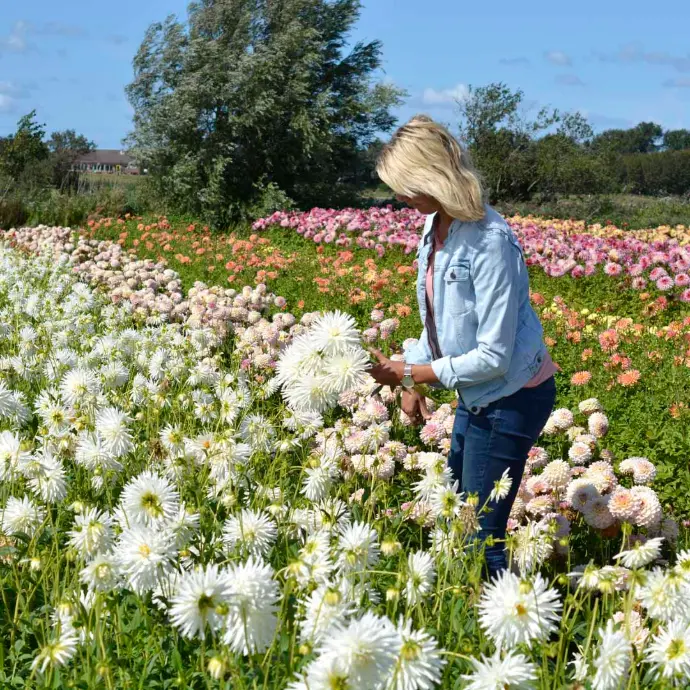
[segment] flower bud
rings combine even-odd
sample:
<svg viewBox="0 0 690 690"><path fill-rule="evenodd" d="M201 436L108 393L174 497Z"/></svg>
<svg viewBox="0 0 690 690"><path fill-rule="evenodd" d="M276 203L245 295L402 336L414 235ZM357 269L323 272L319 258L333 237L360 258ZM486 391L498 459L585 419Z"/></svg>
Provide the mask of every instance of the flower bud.
<svg viewBox="0 0 690 690"><path fill-rule="evenodd" d="M209 659L207 667L210 676L216 680L221 680L224 676L226 672L226 665L224 660L220 657L216 655Z"/></svg>

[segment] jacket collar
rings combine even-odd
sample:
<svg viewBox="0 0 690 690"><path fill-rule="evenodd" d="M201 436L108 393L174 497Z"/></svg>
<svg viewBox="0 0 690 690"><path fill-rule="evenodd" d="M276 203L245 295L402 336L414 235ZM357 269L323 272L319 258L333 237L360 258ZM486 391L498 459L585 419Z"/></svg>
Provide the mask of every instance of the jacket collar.
<svg viewBox="0 0 690 690"><path fill-rule="evenodd" d="M432 220L424 230L420 242L420 247L426 246L430 242L432 235L437 214L433 213L428 217ZM448 233L448 238L450 238L457 229L460 223L458 219L453 219L450 225Z"/></svg>

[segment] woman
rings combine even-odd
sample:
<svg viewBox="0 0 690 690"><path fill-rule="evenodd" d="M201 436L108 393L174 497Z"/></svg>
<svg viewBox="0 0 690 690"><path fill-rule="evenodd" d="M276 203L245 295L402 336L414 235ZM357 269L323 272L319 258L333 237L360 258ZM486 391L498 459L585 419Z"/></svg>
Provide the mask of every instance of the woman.
<svg viewBox="0 0 690 690"><path fill-rule="evenodd" d="M539 436L553 408L555 398L554 365L544 344L541 324L530 304L528 274L519 244L503 217L484 204L481 182L460 145L445 128L425 116L418 116L399 129L384 149L376 166L379 176L396 194L398 199L428 216L418 250L417 296L423 331L416 344L406 349L403 362L392 361L375 350L379 362L370 372L378 383L391 386L403 385L402 409L417 424L428 416L422 397L412 387L417 384L435 384L457 391L459 396L448 463L463 492L477 495L479 507L486 505L491 491L506 469L513 482L507 499L491 504L480 517L480 538L488 540L485 552L490 577L507 566L503 542L509 514L521 481L529 450Z"/></svg>

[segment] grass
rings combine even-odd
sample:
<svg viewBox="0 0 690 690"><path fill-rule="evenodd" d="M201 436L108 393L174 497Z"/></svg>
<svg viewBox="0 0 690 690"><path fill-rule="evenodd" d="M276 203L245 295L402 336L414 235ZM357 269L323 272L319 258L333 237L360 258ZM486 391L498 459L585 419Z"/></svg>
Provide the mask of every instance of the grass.
<svg viewBox="0 0 690 690"><path fill-rule="evenodd" d="M142 175L135 175L108 173L101 173L85 172L81 176L90 186L98 186L127 187L139 185L146 177Z"/></svg>
<svg viewBox="0 0 690 690"><path fill-rule="evenodd" d="M690 197L652 197L624 194L617 195L593 195L564 197L553 201L503 202L498 204L498 208L507 215L526 215L530 214L548 218L555 218L583 220L590 224L612 224L625 229L642 229L664 225L690 225Z"/></svg>
<svg viewBox="0 0 690 690"><path fill-rule="evenodd" d="M665 225L683 225L690 226L690 196L680 197L675 196L657 197L628 194L613 194L611 195L575 195L543 200L537 199L526 201L499 201L494 206L505 215L533 215L548 218L583 220L589 224L612 224L624 229L643 229ZM380 205L389 203L395 207L401 206L389 189L382 185L365 191L362 195L363 205Z"/></svg>

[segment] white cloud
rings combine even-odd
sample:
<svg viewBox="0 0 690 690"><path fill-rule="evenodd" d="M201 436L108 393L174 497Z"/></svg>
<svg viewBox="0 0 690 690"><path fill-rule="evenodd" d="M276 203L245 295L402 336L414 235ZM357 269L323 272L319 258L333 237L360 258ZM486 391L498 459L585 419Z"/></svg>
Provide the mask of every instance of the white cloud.
<svg viewBox="0 0 690 690"><path fill-rule="evenodd" d="M16 102L15 103L15 99L8 95L0 93L0 113L8 113L14 111Z"/></svg>
<svg viewBox="0 0 690 690"><path fill-rule="evenodd" d="M42 36L52 36L70 39L88 38L89 34L83 27L76 25L69 25L54 21L37 24L20 20L15 23L10 33L0 37L0 53L7 52L24 53L33 47L30 41L31 37ZM111 42L120 43L127 38L120 35L111 35L105 39Z"/></svg>
<svg viewBox="0 0 690 690"><path fill-rule="evenodd" d="M17 21L9 35L4 36L0 36L0 52L4 51L13 52L24 52L28 49L28 44L26 39L27 29L28 28L26 23L22 21Z"/></svg>
<svg viewBox="0 0 690 690"><path fill-rule="evenodd" d="M616 53L596 53L600 61L605 62L632 63L643 62L647 64L662 66L670 66L681 72L686 73L690 72L690 52L685 55L676 55L663 51L646 51L641 43L636 42L623 45Z"/></svg>
<svg viewBox="0 0 690 690"><path fill-rule="evenodd" d="M454 105L459 101L465 100L469 96L469 91L466 85L459 84L454 87L441 90L437 90L433 88L426 88L423 93L422 100L424 104L433 106L448 105Z"/></svg>
<svg viewBox="0 0 690 690"><path fill-rule="evenodd" d="M560 66L570 66L572 63L571 58L565 53L561 51L547 51L545 55L546 60L552 64Z"/></svg>
<svg viewBox="0 0 690 690"><path fill-rule="evenodd" d="M0 94L10 98L25 98L30 95L29 86L36 86L34 85L21 85L8 81L0 81Z"/></svg>

